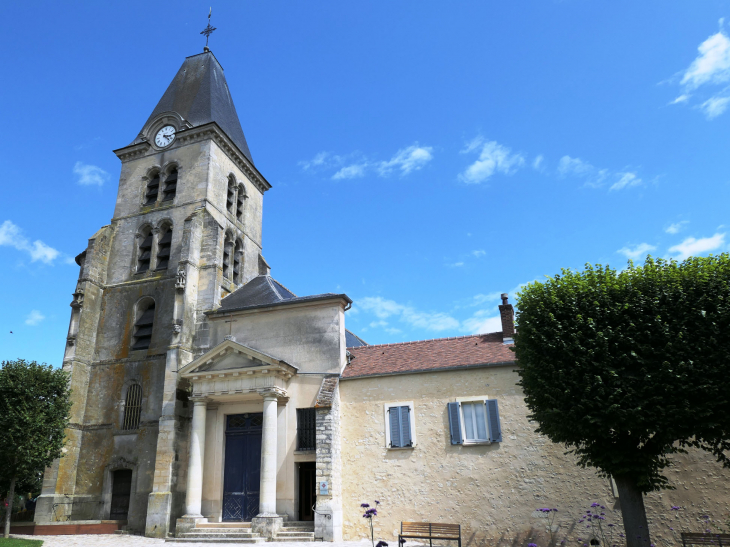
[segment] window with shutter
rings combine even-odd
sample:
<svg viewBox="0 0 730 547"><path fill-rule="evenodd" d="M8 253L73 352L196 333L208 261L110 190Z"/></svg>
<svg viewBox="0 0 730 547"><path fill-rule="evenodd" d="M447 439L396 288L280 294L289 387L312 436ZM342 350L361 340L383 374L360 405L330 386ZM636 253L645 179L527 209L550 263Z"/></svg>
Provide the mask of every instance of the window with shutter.
<svg viewBox="0 0 730 547"><path fill-rule="evenodd" d="M150 345L154 318L155 304L152 300L140 314L139 318L135 323L134 342L131 350L137 350L148 349Z"/></svg>
<svg viewBox="0 0 730 547"><path fill-rule="evenodd" d="M125 402L122 430L133 430L139 427L141 412L142 389L139 384L134 383L130 385L127 391Z"/></svg>
<svg viewBox="0 0 730 547"><path fill-rule="evenodd" d="M173 200L176 194L177 183L178 179L178 173L177 169L173 168L166 178L162 201L168 201Z"/></svg>
<svg viewBox="0 0 730 547"><path fill-rule="evenodd" d="M471 442L483 442L488 440L487 434L486 415L486 409L483 401L477 401L473 402L462 402L461 405L463 419L464 439Z"/></svg>
<svg viewBox="0 0 730 547"><path fill-rule="evenodd" d="M386 446L389 448L400 448L413 447L415 438L413 428L413 403L395 403L397 404L386 405Z"/></svg>
<svg viewBox="0 0 730 547"><path fill-rule="evenodd" d="M155 173L147 184L147 188L145 196L145 205L150 205L154 204L157 200L158 194L159 193L160 177L159 173Z"/></svg>
<svg viewBox="0 0 730 547"><path fill-rule="evenodd" d="M451 444L470 444L475 443L498 442L502 441L501 427L497 399L492 399L467 397L469 398L461 398L458 402L448 403L447 408L451 437Z"/></svg>
<svg viewBox="0 0 730 547"><path fill-rule="evenodd" d="M141 241L138 248L137 273L149 270L151 258L152 244L153 236L150 227L145 227L141 233Z"/></svg>
<svg viewBox="0 0 730 547"><path fill-rule="evenodd" d="M168 267L170 255L172 238L172 227L168 225L169 226L163 227L163 235L158 239L157 256L157 264L156 269L167 269Z"/></svg>

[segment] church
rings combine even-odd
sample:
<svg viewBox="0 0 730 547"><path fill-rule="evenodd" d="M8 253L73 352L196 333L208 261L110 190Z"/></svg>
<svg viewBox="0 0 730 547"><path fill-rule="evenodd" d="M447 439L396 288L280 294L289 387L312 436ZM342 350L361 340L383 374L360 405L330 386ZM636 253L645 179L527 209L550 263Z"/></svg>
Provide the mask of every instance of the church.
<svg viewBox="0 0 730 547"><path fill-rule="evenodd" d="M64 455L46 470L35 516L36 526L76 523L100 523L167 540L236 539L243 543L359 539L371 536L361 503L379 504L374 523L376 539L395 540L402 520L461 524L462 541L469 545L526 538L545 527L536 507L560 507L561 530L570 535L570 519L594 502L618 509L617 495L610 481L578 466L564 450L535 433L518 384L517 364L510 348L515 327L513 307L503 294L502 332L373 346L345 328L352 301L346 294L332 293L299 296L274 277L262 251L262 216L265 193L273 188L253 161L221 64L206 46L204 52L187 58L132 142L114 151L121 163L117 200L111 223L98 229L76 261L81 269L74 294L62 368L70 373L73 404ZM688 488L647 496L647 508L654 523L669 505L693 506L711 515L730 503L726 474L711 458L697 451L678 457L669 479Z"/></svg>

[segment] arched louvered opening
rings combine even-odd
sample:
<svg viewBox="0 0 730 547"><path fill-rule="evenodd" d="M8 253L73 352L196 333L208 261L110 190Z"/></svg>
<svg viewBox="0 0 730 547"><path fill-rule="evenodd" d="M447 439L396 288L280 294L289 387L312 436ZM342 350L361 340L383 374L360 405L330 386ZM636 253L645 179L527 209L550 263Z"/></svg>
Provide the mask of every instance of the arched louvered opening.
<svg viewBox="0 0 730 547"><path fill-rule="evenodd" d="M177 168L173 168L170 172L166 178L162 201L168 201L173 200L176 194L177 183L178 179L178 172Z"/></svg>
<svg viewBox="0 0 730 547"><path fill-rule="evenodd" d="M134 343L131 350L141 350L148 349L150 345L153 327L155 308L155 301L149 300L138 306L137 319L134 326Z"/></svg>
<svg viewBox="0 0 730 547"><path fill-rule="evenodd" d="M155 173L150 179L147 185L147 189L145 197L145 205L149 205L154 204L157 200L159 191L160 179L160 173Z"/></svg>
<svg viewBox="0 0 730 547"><path fill-rule="evenodd" d="M227 198L227 202L226 206L229 213L233 214L235 210L236 192L235 180L232 175L228 178Z"/></svg>
<svg viewBox="0 0 730 547"><path fill-rule="evenodd" d="M230 279L231 275L231 256L233 249L233 244L232 239L230 234L226 234L224 242L223 255L223 277L229 279Z"/></svg>
<svg viewBox="0 0 730 547"><path fill-rule="evenodd" d="M139 243L137 263L137 272L146 272L150 267L153 235L150 227L146 227L140 232L141 236L139 239L140 243Z"/></svg>
<svg viewBox="0 0 730 547"><path fill-rule="evenodd" d="M157 249L157 262L156 269L160 270L169 268L168 267L171 249L172 235L172 225L164 225L161 229Z"/></svg>
<svg viewBox="0 0 730 547"><path fill-rule="evenodd" d="M239 184L237 193L236 212L236 217L239 222L243 222L244 210L244 201L246 196L243 185Z"/></svg>
<svg viewBox="0 0 730 547"><path fill-rule="evenodd" d="M123 425L122 426L122 430L133 430L138 428L139 426L141 414L142 390L141 385L134 383L128 387L125 401Z"/></svg>
<svg viewBox="0 0 730 547"><path fill-rule="evenodd" d="M240 239L235 242L233 258L233 279L234 283L240 284L242 275L242 262L243 246Z"/></svg>

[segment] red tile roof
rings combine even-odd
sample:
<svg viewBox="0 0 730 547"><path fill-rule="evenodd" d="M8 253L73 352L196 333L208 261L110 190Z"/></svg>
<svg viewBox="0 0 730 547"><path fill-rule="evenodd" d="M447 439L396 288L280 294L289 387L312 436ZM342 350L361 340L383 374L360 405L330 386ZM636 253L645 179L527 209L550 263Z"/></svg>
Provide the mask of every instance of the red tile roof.
<svg viewBox="0 0 730 547"><path fill-rule="evenodd" d="M353 358L342 374L342 378L352 378L376 375L393 374L427 371L479 365L492 365L513 363L517 360L509 345L502 344L502 332L392 344L366 346L347 348Z"/></svg>

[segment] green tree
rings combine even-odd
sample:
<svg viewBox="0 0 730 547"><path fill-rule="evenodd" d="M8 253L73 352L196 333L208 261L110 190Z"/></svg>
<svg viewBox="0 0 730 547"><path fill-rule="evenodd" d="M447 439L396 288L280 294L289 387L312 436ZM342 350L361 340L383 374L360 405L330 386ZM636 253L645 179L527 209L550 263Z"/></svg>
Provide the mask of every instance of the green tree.
<svg viewBox="0 0 730 547"><path fill-rule="evenodd" d="M607 267L587 265L584 271L563 270L561 275L528 285L518 296L518 331L515 337L515 352L521 367L520 376L531 418L539 424L537 430L556 443L561 443L577 456L579 465L595 467L602 476L611 476L616 480L628 547L647 547L651 543L644 505L644 493L671 487L662 471L671 463L670 456L691 445L712 452L727 468L730 424L730 255L690 259L683 262L647 259L641 267L630 262L628 269L620 272Z"/></svg>
<svg viewBox="0 0 730 547"><path fill-rule="evenodd" d="M67 374L60 369L54 369L48 365L22 360L4 361L0 370L0 485L8 495L9 504L6 510L4 536L8 538L13 499L17 486L27 487L38 484L38 480L44 469L60 456L64 443L64 430L68 422L68 416L71 405Z"/></svg>

